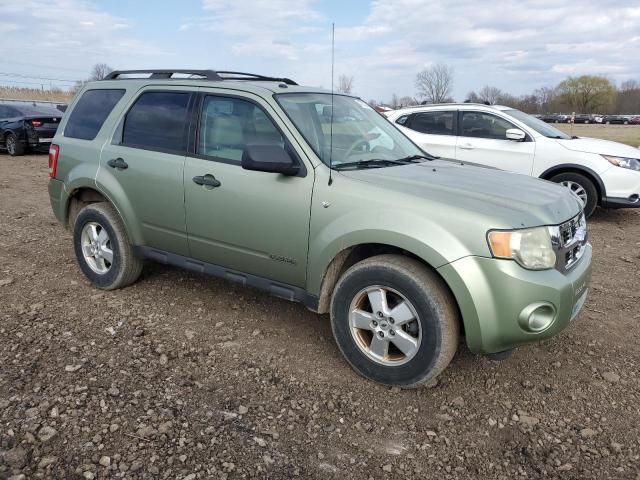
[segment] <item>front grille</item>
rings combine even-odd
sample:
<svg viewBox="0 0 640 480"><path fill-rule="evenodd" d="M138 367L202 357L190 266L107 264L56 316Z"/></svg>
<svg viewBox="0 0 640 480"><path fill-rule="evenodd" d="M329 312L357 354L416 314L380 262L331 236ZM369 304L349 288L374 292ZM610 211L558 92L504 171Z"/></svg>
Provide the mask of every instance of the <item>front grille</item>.
<svg viewBox="0 0 640 480"><path fill-rule="evenodd" d="M584 253L587 243L587 230L586 223L583 213L556 227L551 227L552 242L556 251L556 268L562 272L566 272L576 265Z"/></svg>

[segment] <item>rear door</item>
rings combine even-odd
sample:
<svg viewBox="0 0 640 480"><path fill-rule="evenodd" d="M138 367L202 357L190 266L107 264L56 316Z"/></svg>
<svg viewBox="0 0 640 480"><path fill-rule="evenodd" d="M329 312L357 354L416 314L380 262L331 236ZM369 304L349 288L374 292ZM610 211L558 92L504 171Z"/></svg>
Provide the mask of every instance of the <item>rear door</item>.
<svg viewBox="0 0 640 480"><path fill-rule="evenodd" d="M315 171L302 160L302 153L289 143L286 133L277 121L277 114L271 106L258 97L233 91L211 91L203 89L199 122L192 152L187 158L185 166L185 197L190 248L192 257L205 262L299 287L305 286L311 199ZM243 151L246 144L274 144L286 146L297 157L303 167L300 176L284 176L280 174L244 170L240 164ZM216 187L194 183L198 177L215 178Z"/></svg>
<svg viewBox="0 0 640 480"><path fill-rule="evenodd" d="M456 138L455 134L456 124L456 110L434 110L434 111L414 113L408 116L404 122L400 123L397 122L402 121L402 117L396 122L400 127L402 131L425 151L435 156L447 158L455 158Z"/></svg>
<svg viewBox="0 0 640 480"><path fill-rule="evenodd" d="M192 103L196 94L177 87L149 87L139 92L118 125L112 143L105 145L101 153L97 182L106 186L105 190L115 196L117 201L126 203L134 216L133 221L140 226L145 245L183 255L189 254L185 223L183 173Z"/></svg>
<svg viewBox="0 0 640 480"><path fill-rule="evenodd" d="M506 138L506 130L518 127L504 118L488 112L463 110L459 112L458 133L455 158L461 161L489 166L512 172L530 175L532 171L535 148L535 142L528 134L524 141L514 141Z"/></svg>

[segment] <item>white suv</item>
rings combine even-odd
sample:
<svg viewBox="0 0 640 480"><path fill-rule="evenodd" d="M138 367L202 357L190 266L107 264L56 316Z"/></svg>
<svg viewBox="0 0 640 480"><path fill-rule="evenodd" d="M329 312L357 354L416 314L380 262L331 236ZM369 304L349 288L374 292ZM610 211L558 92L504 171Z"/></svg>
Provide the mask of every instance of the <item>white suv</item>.
<svg viewBox="0 0 640 480"><path fill-rule="evenodd" d="M585 214L590 216L598 205L607 208L640 207L640 149L614 142L590 138L572 137L534 117L510 107L463 103L412 107L385 113L389 120L426 151L437 156L493 167L557 182L569 187L583 202Z"/></svg>

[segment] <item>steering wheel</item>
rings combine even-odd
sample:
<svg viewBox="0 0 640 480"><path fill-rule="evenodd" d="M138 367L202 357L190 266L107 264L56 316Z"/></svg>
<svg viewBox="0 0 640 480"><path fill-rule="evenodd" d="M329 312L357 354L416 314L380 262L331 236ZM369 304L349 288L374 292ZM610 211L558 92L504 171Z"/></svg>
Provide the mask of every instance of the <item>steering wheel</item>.
<svg viewBox="0 0 640 480"><path fill-rule="evenodd" d="M358 147L363 145L367 147L365 151L369 151L370 147L369 140L367 139L358 139L348 148L344 156L344 160L350 157L354 150Z"/></svg>

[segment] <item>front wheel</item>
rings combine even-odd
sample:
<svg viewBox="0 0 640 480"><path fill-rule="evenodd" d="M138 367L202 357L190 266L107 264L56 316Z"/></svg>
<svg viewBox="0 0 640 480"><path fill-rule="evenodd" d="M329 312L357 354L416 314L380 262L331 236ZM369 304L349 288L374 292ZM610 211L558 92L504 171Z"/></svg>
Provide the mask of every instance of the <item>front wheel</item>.
<svg viewBox="0 0 640 480"><path fill-rule="evenodd" d="M338 282L334 291L331 304L331 321L334 337L342 353L354 370L364 377L379 383L407 388L416 387L434 378L444 370L454 356L458 346L460 320L455 300L448 288L438 276L416 260L398 255L380 255L362 261L348 269Z"/></svg>
<svg viewBox="0 0 640 480"><path fill-rule="evenodd" d="M583 206L583 210L586 217L592 216L597 206L598 198L598 192L593 182L588 178L582 174L571 172L566 172L557 175L551 178L551 181L558 183L570 189L580 200Z"/></svg>
<svg viewBox="0 0 640 480"><path fill-rule="evenodd" d="M107 203L93 203L83 208L75 219L73 235L75 253L80 268L93 285L100 289L111 290L128 286L138 278L142 270L143 261L135 256L123 223L114 207Z"/></svg>

